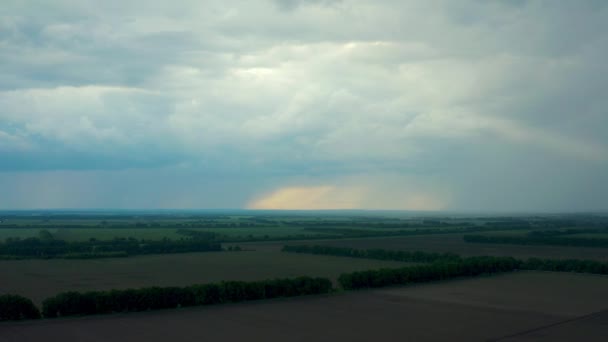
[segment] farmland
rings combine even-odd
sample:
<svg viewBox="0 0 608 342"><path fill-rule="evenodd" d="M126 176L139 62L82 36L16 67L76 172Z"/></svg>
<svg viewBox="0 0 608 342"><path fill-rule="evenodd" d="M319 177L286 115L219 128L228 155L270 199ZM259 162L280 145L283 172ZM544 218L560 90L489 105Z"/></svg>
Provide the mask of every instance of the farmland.
<svg viewBox="0 0 608 342"><path fill-rule="evenodd" d="M350 259L325 256L299 255L282 253L275 251L244 251L242 252L208 253L192 253L184 254L139 256L131 258L116 258L89 260L16 260L0 262L0 274L11 275L0 282L0 293L17 293L30 298L39 303L45 298L63 291L77 290L79 291L130 288L149 286L178 286L227 280L259 280L306 275L327 277L334 280L341 272L388 267L399 267L407 264L389 261L359 260L354 262Z"/></svg>
<svg viewBox="0 0 608 342"><path fill-rule="evenodd" d="M468 243L462 238L468 234L501 237L517 236L558 235L565 237L604 237L608 219L603 216L519 216L515 217L417 216L394 213L258 213L244 212L222 213L104 213L45 213L13 213L1 215L0 240L6 254L0 262L0 295L9 293L24 296L41 308L44 300L67 291L100 291L158 287L183 287L227 281L257 281L305 276L327 278L333 282L335 293L295 299L278 299L200 308L185 308L163 311L125 314L110 310L105 317L43 319L35 322L0 323L0 341L27 341L50 335L51 339L122 340L167 340L169 331L188 331L187 339L240 339L244 336L262 336L266 339L365 340L403 340L403 336L416 340L490 340L494 339L515 340L527 338L557 340L562 336L580 336L583 328L588 341L602 336L601 325L606 321L608 277L603 275L524 271L518 266L492 271L491 259L487 273L464 271L453 276L413 280L414 272L373 272L368 274L409 274L409 282L370 280L371 287L404 284L410 285L354 292L339 277L360 271L408 269L419 265L429 272L444 272L435 262L443 262L448 269L467 264L467 257L488 255L521 259L540 258L549 260L568 259L608 261L608 250L604 248L488 243ZM387 251L358 257L283 252L284 245L315 245ZM388 251L450 253L461 256L438 259L372 259L374 255L392 255ZM88 253L78 254L24 253L24 247L40 246L50 251L83 249ZM200 243L214 245L215 249L193 253L176 247ZM97 253L104 248L114 251L108 254ZM592 266L578 272L593 273ZM130 253L120 253L123 244ZM160 321L167 322L160 332Z"/></svg>
<svg viewBox="0 0 608 342"><path fill-rule="evenodd" d="M266 340L319 341L368 341L372 340L399 341L405 340L430 341L462 340L471 341L505 340L512 341L570 341L574 337L584 336L585 341L605 341L608 303L608 277L540 272L519 272L510 274L408 287L393 288L336 295L202 308L175 310L103 317L77 318L41 322L7 323L0 330L0 340L9 342L16 341L56 340L119 341L165 341L173 338L178 331L181 341L262 339Z"/></svg>
<svg viewBox="0 0 608 342"><path fill-rule="evenodd" d="M315 241L314 244L342 247L363 248L375 248L401 250L417 250L442 253L449 252L465 256L485 255L502 256L511 256L521 258L527 258L531 257L563 259L573 258L578 259L589 259L603 261L608 261L608 250L596 248L561 246L542 246L487 244L473 244L464 242L462 234L439 235L382 238L364 239L348 239ZM269 249L276 248L278 244L257 244L255 248L265 248Z"/></svg>

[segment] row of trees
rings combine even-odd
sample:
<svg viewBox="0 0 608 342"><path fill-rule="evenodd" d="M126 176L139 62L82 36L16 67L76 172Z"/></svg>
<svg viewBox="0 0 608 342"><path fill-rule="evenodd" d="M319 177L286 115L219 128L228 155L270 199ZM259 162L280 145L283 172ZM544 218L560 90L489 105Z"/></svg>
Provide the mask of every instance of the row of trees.
<svg viewBox="0 0 608 342"><path fill-rule="evenodd" d="M184 287L154 287L135 289L85 292L65 292L44 301L42 312L45 318L49 318L78 315L104 314L120 312L141 311L214 304L306 295L326 293L331 292L333 288L331 281L325 278L300 277L289 279L281 279L251 282L233 281Z"/></svg>
<svg viewBox="0 0 608 342"><path fill-rule="evenodd" d="M566 237L558 235L544 234L533 234L535 235L517 236L506 236L474 235L464 235L463 238L465 242L472 243L488 243L505 244L528 245L547 245L570 246L608 248L608 238L594 238L572 237Z"/></svg>
<svg viewBox="0 0 608 342"><path fill-rule="evenodd" d="M377 249L371 249L365 250L349 248L325 246L311 246L305 245L291 246L287 245L283 249L284 252L315 254L341 256L385 260L389 260L411 262L446 263L466 263L474 258L463 258L457 254L449 253L440 254L417 251L413 252L405 251L397 251ZM515 260L515 268L523 270L539 270L544 271L567 272L598 274L608 274L608 263L592 260L570 259L550 259L530 258L526 260L509 258L509 260Z"/></svg>
<svg viewBox="0 0 608 342"><path fill-rule="evenodd" d="M388 236L408 236L419 235L442 234L464 233L483 232L501 230L514 230L529 229L529 226L513 226L507 227L479 226L463 225L456 226L450 225L444 228L427 228L395 229L386 229L382 230L376 229L342 228L307 227L303 230L319 233L330 234L336 234L342 237L365 237ZM429 227L434 227L437 225L429 225Z"/></svg>
<svg viewBox="0 0 608 342"><path fill-rule="evenodd" d="M436 281L459 277L464 277L514 271L519 269L528 270L536 270L601 274L608 274L608 264L589 260L555 260L531 259L523 261L508 257L493 257L485 256L466 258L459 262L437 262L426 265L407 267L396 269L384 269L364 271L342 274L338 279L341 286L346 290L379 287Z"/></svg>
<svg viewBox="0 0 608 342"><path fill-rule="evenodd" d="M328 293L334 290L331 280L324 278L298 277L294 278L248 282L238 281L231 281L182 287L151 287L135 289L81 292L64 292L43 301L42 314L30 299L16 295L0 295L0 321L62 317L153 310L237 302Z"/></svg>
<svg viewBox="0 0 608 342"><path fill-rule="evenodd" d="M418 251L413 252L392 250L374 249L356 249L345 247L322 246L316 245L312 246L308 245L285 245L282 250L284 252L341 256L360 258L384 260L391 260L407 262L425 262L448 261L459 261L463 258L453 253L433 253Z"/></svg>
<svg viewBox="0 0 608 342"><path fill-rule="evenodd" d="M527 233L527 237L550 237L570 235L583 234L604 234L608 233L608 228L596 228L576 229L572 229L548 230L537 230Z"/></svg>
<svg viewBox="0 0 608 342"><path fill-rule="evenodd" d="M4 295L0 295L0 321L12 320L35 319L41 318L40 312L30 299L18 295L6 294Z"/></svg>
<svg viewBox="0 0 608 342"><path fill-rule="evenodd" d="M42 315L47 318L81 315L104 314L120 312L140 311L214 304L327 293L333 290L331 280L324 278L299 277L290 279L280 279L252 282L232 281L183 287L154 287L120 290L82 292L66 292L45 300L43 304ZM349 290L445 280L457 277L467 277L519 270L534 270L604 274L608 274L608 263L588 260L555 260L532 258L524 261L509 257L482 256L466 258L447 258L437 257L429 264L392 269L369 270L343 274L337 279L343 289ZM0 295L0 320L40 319L41 314L30 300L16 295ZM399 254L391 254L398 256L395 260L403 260ZM422 252L415 252L410 255L415 255Z"/></svg>
<svg viewBox="0 0 608 342"><path fill-rule="evenodd" d="M102 241L95 240L76 242L67 242L63 240L32 238L21 239L17 238L8 238L5 243L0 243L0 256L18 258L90 258L124 256L146 254L177 253L214 251L221 251L221 244L213 240L198 238L178 240L165 239L161 240L138 240L133 238Z"/></svg>
<svg viewBox="0 0 608 342"><path fill-rule="evenodd" d="M531 258L521 262L520 268L527 270L536 270L560 272L569 272L582 273L599 274L608 275L608 263L591 260L565 259L549 259Z"/></svg>
<svg viewBox="0 0 608 342"><path fill-rule="evenodd" d="M437 262L426 265L415 266L393 269L385 269L362 271L344 274L341 275L338 280L341 286L347 290L409 284L443 280L457 277L472 276L512 271L518 268L519 263L516 259L509 257L486 257L473 257L461 260L460 262Z"/></svg>

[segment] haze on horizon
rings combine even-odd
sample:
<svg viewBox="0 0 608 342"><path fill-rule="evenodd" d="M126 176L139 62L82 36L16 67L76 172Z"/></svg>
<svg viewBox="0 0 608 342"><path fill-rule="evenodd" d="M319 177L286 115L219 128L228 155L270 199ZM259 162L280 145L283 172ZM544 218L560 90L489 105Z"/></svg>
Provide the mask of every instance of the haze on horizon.
<svg viewBox="0 0 608 342"><path fill-rule="evenodd" d="M376 209L515 212L608 211L608 1L453 1L291 0L150 2L146 1L33 1L3 0L0 13L0 210L40 208L141 208Z"/></svg>

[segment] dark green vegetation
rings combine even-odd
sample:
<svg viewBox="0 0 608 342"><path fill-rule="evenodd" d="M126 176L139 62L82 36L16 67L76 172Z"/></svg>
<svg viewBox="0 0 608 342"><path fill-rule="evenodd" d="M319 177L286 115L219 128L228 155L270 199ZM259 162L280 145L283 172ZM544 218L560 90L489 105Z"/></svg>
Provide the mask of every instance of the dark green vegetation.
<svg viewBox="0 0 608 342"><path fill-rule="evenodd" d="M472 276L520 270L535 270L600 274L608 274L608 264L591 260L552 260L533 258L524 261L509 257L476 257L462 258L458 255L417 252L389 251L376 249L366 250L358 250L350 248L345 248L321 246L285 246L282 251L296 253L307 253L388 260L431 262L433 264L407 267L396 269L385 269L362 271L344 274L339 277L340 285L345 289L355 289L379 287L443 280L457 277Z"/></svg>
<svg viewBox="0 0 608 342"><path fill-rule="evenodd" d="M524 231L547 229L600 229L608 226L608 219L602 216L592 215L535 216L523 217L477 217L455 216L434 217L412 216L397 212L382 213L347 211L309 213L305 212L254 212L246 211L202 212L127 212L123 213L101 212L23 212L0 212L0 239L37 237L43 239L39 231L44 228L53 239L66 241L111 240L118 238L142 240L153 240L191 238L196 236L221 242L266 241L283 241L309 239L330 239L404 236L502 231Z"/></svg>
<svg viewBox="0 0 608 342"><path fill-rule="evenodd" d="M305 253L319 255L330 255L383 260L388 260L418 262L427 262L449 264L462 264L467 267L467 262L472 261L478 262L483 259L488 262L492 261L498 263L515 261L512 270L518 269L525 270L536 270L562 272L570 272L600 274L608 274L608 263L591 260L567 259L548 259L530 258L526 260L521 260L513 258L497 257L477 257L463 258L459 255L446 253L447 254L430 253L418 251L413 252L384 250L378 249L361 250L350 248L346 248L322 246L309 246L305 245L295 246L286 245L283 249L284 252L299 253ZM486 273L491 273L494 271L490 271ZM406 279L404 283L408 283Z"/></svg>
<svg viewBox="0 0 608 342"><path fill-rule="evenodd" d="M0 293L17 293L33 299L36 304L43 303L44 317L54 317L152 310L330 292L333 281L345 290L421 283L522 270L538 270L608 274L608 255L597 248L550 246L504 246L488 243L466 243L462 237L471 236L545 239L594 240L581 235L601 235L607 231L608 219L602 216L586 215L510 217L410 217L394 213L383 216L337 213L305 214L301 213L259 214L237 212L217 214L178 214L150 215L73 214L4 215L0 228L0 258L34 260L0 260L0 273L10 275L0 285ZM311 240L316 246L283 246L293 240ZM286 280L281 283L264 280L275 278L301 279L302 283L296 286ZM302 280L323 277L322 284ZM222 250L226 253L195 253Z"/></svg>
<svg viewBox="0 0 608 342"><path fill-rule="evenodd" d="M325 278L300 277L291 279L279 279L253 282L233 281L183 287L155 287L135 289L87 292L83 293L75 292L66 292L45 300L43 304L43 315L47 318L54 318L60 316L104 314L134 311L141 311L216 304L285 297L290 297L326 293L332 291L332 284L330 280Z"/></svg>
<svg viewBox="0 0 608 342"><path fill-rule="evenodd" d="M606 340L606 328L608 320L608 277L568 273L538 272L513 272L486 277L465 278L452 281L431 283L418 286L395 287L349 292L340 295L300 297L286 300L246 302L225 306L221 305L93 317L7 323L0 324L0 341L7 342L54 341L121 342L144 341L148 342L175 341L371 341L537 341L549 342L568 341L602 342Z"/></svg>
<svg viewBox="0 0 608 342"><path fill-rule="evenodd" d="M358 259L319 255L284 253L277 251L257 250L251 251L204 253L159 254L143 255L126 258L80 259L33 259L0 261L0 293L15 293L31 298L38 306L45 299L66 291L88 292L93 291L106 291L114 289L136 288L157 286L162 287L184 287L192 284L215 283L223 281L256 281L278 278L291 278L300 276L323 277L328 278L335 282L341 273L370 269L403 267L409 263L386 260Z"/></svg>
<svg viewBox="0 0 608 342"><path fill-rule="evenodd" d="M11 320L35 319L39 319L41 316L40 312L30 299L17 295L5 294L7 295L0 295L0 321Z"/></svg>
<svg viewBox="0 0 608 342"><path fill-rule="evenodd" d="M498 257L472 257L456 262L437 262L427 265L414 266L397 269L384 269L355 272L341 275L339 278L340 285L347 290L367 288L382 287L394 285L403 285L415 283L422 283L450 279L460 277L467 277L504 272L513 271L517 269L519 265L516 259L512 258Z"/></svg>
<svg viewBox="0 0 608 342"><path fill-rule="evenodd" d="M66 292L45 300L43 304L43 315L48 318L62 316L100 314L133 311L140 311L253 300L330 292L332 288L331 281L325 278L300 277L295 279L251 282L235 281L184 287L156 287L122 290L78 292ZM349 290L430 282L448 279L522 270L542 270L604 274L608 274L608 264L586 260L551 260L531 259L523 261L508 257L476 257L462 258L458 255L417 252L374 250L363 250L318 246L285 246L283 251L294 253L308 253L388 260L430 262L430 264L396 268L386 268L341 274L338 279L339 283L344 290ZM12 312L18 312L21 304L15 301L16 308L6 307Z"/></svg>
<svg viewBox="0 0 608 342"><path fill-rule="evenodd" d="M5 243L0 243L0 258L7 259L32 258L70 258L74 259L81 258L86 259L112 257L122 257L145 254L160 254L215 251L221 251L221 244L209 239L195 238L177 241L166 239L158 241L149 241L132 239L116 239L108 241L101 241L93 240L85 242L68 242L50 237L45 239L33 238L22 239L18 238L8 238ZM47 231L41 231L46 233L50 235Z"/></svg>
<svg viewBox="0 0 608 342"><path fill-rule="evenodd" d="M285 245L282 250L283 252L323 255L330 255L369 259L402 261L405 262L425 262L448 261L453 261L457 262L461 261L461 257L455 254L449 253L431 253L419 251L412 252L406 251L398 251L378 249L370 249L366 250L316 245L312 246L308 245Z"/></svg>
<svg viewBox="0 0 608 342"><path fill-rule="evenodd" d="M587 234L604 234L608 233L608 229L569 229L565 230L552 230L532 231L523 236L493 235L464 235L463 240L470 243L484 243L505 244L528 245L545 245L568 246L590 247L599 248L608 248L608 238L588 237L580 237L572 235Z"/></svg>
<svg viewBox="0 0 608 342"><path fill-rule="evenodd" d="M511 256L522 259L532 258L551 259L587 259L608 262L608 254L604 248L565 246L500 244L486 243L468 243L463 240L464 234L445 234L443 235L426 235L405 237L354 239L327 240L304 242L300 243L337 247L344 247L358 249L377 249L411 251L416 250L435 253L451 253L460 255L464 257L489 255L494 256ZM256 244L242 244L241 246L248 248L271 248L280 249L283 244L258 243Z"/></svg>

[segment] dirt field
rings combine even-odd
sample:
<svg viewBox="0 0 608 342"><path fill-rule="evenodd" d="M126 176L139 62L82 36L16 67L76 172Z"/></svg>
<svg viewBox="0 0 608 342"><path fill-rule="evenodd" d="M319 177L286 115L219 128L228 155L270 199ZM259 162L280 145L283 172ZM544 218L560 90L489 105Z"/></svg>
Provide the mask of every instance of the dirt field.
<svg viewBox="0 0 608 342"><path fill-rule="evenodd" d="M290 341L574 341L605 341L608 336L606 325L608 318L608 277L557 273L520 272L498 276L461 280L410 287L348 293L342 295L314 297L181 310L69 319L0 324L0 342L52 341L210 341L273 341L277 340Z"/></svg>
<svg viewBox="0 0 608 342"><path fill-rule="evenodd" d="M519 258L526 258L533 257L558 259L562 258L589 259L603 261L608 261L608 249L602 248L569 247L565 246L527 246L500 244L467 243L462 240L462 234L446 234L444 235L428 235L404 237L352 239L306 241L295 241L284 243L278 243L252 244L253 248L270 250L279 248L284 244L304 244L359 248L378 248L392 250L400 250L442 252L452 252L464 256L482 255L505 256L511 256Z"/></svg>
<svg viewBox="0 0 608 342"><path fill-rule="evenodd" d="M275 251L220 252L137 256L136 257L83 260L34 260L0 261L0 293L14 293L26 296L38 303L42 300L60 292L71 290L119 289L148 286L181 286L225 280L259 280L280 277L292 277L305 275L326 277L334 279L342 273L347 272L385 267L400 267L408 264L399 262L368 260L354 260L350 258L284 253Z"/></svg>

